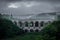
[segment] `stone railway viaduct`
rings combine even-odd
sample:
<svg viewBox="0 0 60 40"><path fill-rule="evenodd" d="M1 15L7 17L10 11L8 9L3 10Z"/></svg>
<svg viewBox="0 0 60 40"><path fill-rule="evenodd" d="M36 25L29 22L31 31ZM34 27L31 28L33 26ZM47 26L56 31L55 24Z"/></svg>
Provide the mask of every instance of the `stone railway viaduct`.
<svg viewBox="0 0 60 40"><path fill-rule="evenodd" d="M38 32L42 30L42 29L54 21L50 20L13 20L11 21L15 24L20 28L27 32Z"/></svg>

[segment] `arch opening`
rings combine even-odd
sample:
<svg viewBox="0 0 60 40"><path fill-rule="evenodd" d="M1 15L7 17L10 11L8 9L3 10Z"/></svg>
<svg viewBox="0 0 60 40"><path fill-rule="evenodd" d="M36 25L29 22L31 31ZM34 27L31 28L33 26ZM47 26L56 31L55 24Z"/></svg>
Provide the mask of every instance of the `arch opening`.
<svg viewBox="0 0 60 40"><path fill-rule="evenodd" d="M30 22L30 27L33 27L34 25L33 21Z"/></svg>
<svg viewBox="0 0 60 40"><path fill-rule="evenodd" d="M21 28L23 24L20 20L19 23L19 24Z"/></svg>
<svg viewBox="0 0 60 40"><path fill-rule="evenodd" d="M30 32L34 32L34 30L32 29L30 29Z"/></svg>
<svg viewBox="0 0 60 40"><path fill-rule="evenodd" d="M39 26L39 22L37 20L35 23L35 27L38 27Z"/></svg>
<svg viewBox="0 0 60 40"><path fill-rule="evenodd" d="M38 28L37 30L36 28L35 32L39 32Z"/></svg>
<svg viewBox="0 0 60 40"><path fill-rule="evenodd" d="M28 22L26 20L25 25L25 27L28 27Z"/></svg>
<svg viewBox="0 0 60 40"><path fill-rule="evenodd" d="M28 32L28 29L25 29L24 32Z"/></svg>
<svg viewBox="0 0 60 40"><path fill-rule="evenodd" d="M41 28L42 27L44 26L44 22L43 20L40 24Z"/></svg>

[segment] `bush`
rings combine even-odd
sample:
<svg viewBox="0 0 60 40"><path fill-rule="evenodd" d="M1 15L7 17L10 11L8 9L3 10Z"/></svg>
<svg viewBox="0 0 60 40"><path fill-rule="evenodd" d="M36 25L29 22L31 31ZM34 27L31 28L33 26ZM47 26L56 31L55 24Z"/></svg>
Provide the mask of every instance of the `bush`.
<svg viewBox="0 0 60 40"><path fill-rule="evenodd" d="M12 21L5 19L0 18L0 38L4 38L11 37L22 34L23 32L23 30L19 28L18 27L18 26L12 23Z"/></svg>
<svg viewBox="0 0 60 40"><path fill-rule="evenodd" d="M57 38L60 39L59 37L60 35L60 21L55 21L49 25L42 30L41 29L41 33L40 33L43 37L42 36L43 40L56 40L56 35L58 35Z"/></svg>

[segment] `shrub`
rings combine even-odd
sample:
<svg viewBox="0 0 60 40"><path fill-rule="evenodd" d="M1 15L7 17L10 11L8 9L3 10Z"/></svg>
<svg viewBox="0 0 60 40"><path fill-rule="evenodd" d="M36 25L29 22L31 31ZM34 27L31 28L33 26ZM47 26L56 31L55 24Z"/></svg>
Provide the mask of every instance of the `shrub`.
<svg viewBox="0 0 60 40"><path fill-rule="evenodd" d="M43 40L56 40L56 35L58 35L57 38L60 39L59 37L60 35L60 21L55 21L49 25L42 30L41 31L40 33L43 37L42 36Z"/></svg>
<svg viewBox="0 0 60 40"><path fill-rule="evenodd" d="M0 18L0 38L4 38L11 37L22 34L23 32L23 30L19 28L18 27L18 26L12 23L12 21L5 19Z"/></svg>

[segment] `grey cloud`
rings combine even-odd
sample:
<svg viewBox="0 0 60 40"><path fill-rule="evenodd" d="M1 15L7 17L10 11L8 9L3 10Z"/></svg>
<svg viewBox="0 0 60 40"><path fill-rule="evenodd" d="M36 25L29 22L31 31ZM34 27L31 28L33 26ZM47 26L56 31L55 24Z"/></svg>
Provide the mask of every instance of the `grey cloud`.
<svg viewBox="0 0 60 40"><path fill-rule="evenodd" d="M1 1L11 2L14 1L60 1L60 0L0 0Z"/></svg>
<svg viewBox="0 0 60 40"><path fill-rule="evenodd" d="M18 1L23 1L21 0L0 0L0 1L7 2Z"/></svg>
<svg viewBox="0 0 60 40"><path fill-rule="evenodd" d="M54 12L54 11L59 11L60 10L60 6L59 5L60 5L60 3L58 1L60 1L60 0L45 0L45 1L44 0L37 0L38 2L36 2L37 3L39 2L41 4L36 6L36 5L31 8L24 8L25 7L17 8L17 9L9 8L7 7L9 5L9 3L17 2L18 3L18 1L27 1L27 0L0 0L0 9L1 11L0 12L4 12L4 13L7 13L10 14L11 12L14 15L15 14L15 15L36 14L40 12ZM36 0L28 0L32 2L32 1L36 1ZM3 1L2 3L1 1ZM43 1L42 3L41 1ZM57 2L56 2L57 1Z"/></svg>
<svg viewBox="0 0 60 40"><path fill-rule="evenodd" d="M42 3L42 2L39 2L40 3L39 5L35 5L32 7L31 8L28 8L23 6L23 7L20 8L14 9L13 8L7 8L7 9L5 9L5 11L4 11L5 13L11 13L15 15L25 15L25 14L39 14L40 12L54 12L55 10L54 10L54 7L50 3L45 3L45 2ZM35 2L37 4L38 2ZM22 3L22 5L24 4ZM33 2L32 2L33 3ZM20 4L21 4L21 3Z"/></svg>

